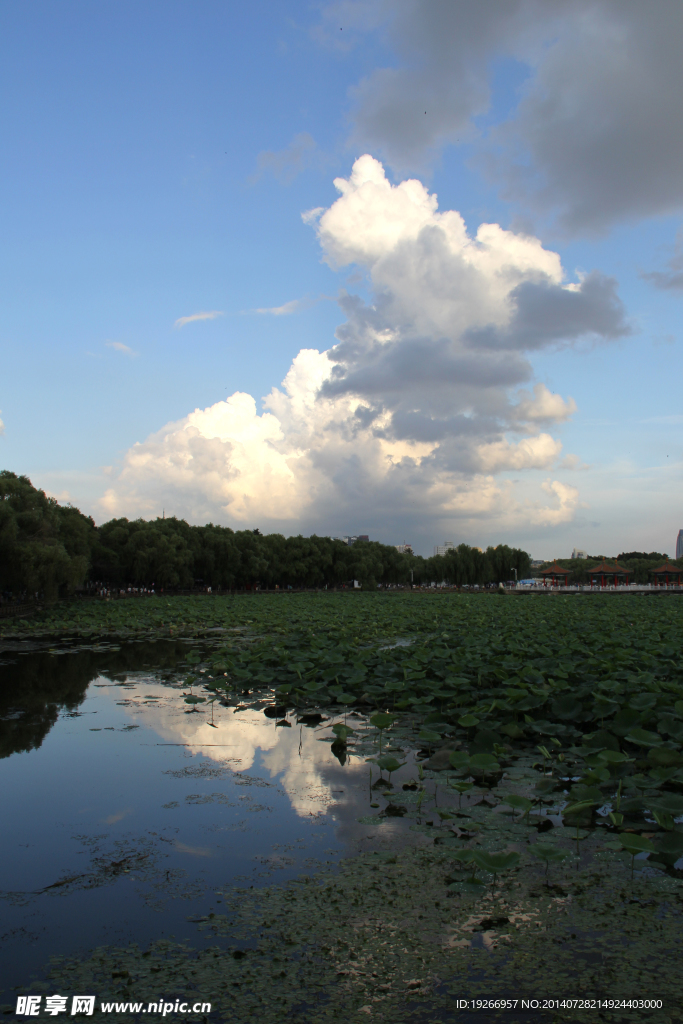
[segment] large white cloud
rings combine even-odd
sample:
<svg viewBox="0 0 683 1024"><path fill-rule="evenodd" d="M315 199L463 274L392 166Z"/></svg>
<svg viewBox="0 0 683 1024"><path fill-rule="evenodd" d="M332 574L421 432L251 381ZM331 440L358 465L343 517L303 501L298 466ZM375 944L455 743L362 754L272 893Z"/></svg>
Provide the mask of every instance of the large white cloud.
<svg viewBox="0 0 683 1024"><path fill-rule="evenodd" d="M325 352L304 348L295 359L281 387L271 390L260 413L252 396L240 393L170 424L129 450L101 505L107 515L155 515L162 506L196 521L211 519L236 526L324 533L344 532L359 519L376 533L427 522L489 518L507 526L524 521L550 525L570 519L579 497L574 489L556 481L542 485L552 504L515 497L515 486L495 474L551 469L560 455L562 444L547 431L574 412L574 401L552 393L541 383L521 389L533 376L525 351L571 343L585 335L610 339L628 331L614 283L594 273L578 283L565 283L559 257L533 238L486 223L471 237L457 211L438 211L437 199L416 179L391 186L379 162L366 154L355 162L350 178L334 182L341 195L330 208L303 215L316 228L325 259L334 267L356 266L366 273L374 300L344 294L339 301L348 319L337 331L337 343Z"/></svg>

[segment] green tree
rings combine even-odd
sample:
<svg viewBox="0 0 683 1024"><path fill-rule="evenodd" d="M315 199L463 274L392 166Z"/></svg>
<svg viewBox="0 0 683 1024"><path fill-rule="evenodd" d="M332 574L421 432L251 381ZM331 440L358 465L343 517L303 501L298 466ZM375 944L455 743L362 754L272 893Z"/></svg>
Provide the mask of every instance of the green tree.
<svg viewBox="0 0 683 1024"><path fill-rule="evenodd" d="M88 571L90 550L96 536L95 523L72 506L60 506L56 500L45 495L44 491L34 488L29 479L3 470L0 474L0 589L17 593L41 593L49 601L72 592L83 583Z"/></svg>

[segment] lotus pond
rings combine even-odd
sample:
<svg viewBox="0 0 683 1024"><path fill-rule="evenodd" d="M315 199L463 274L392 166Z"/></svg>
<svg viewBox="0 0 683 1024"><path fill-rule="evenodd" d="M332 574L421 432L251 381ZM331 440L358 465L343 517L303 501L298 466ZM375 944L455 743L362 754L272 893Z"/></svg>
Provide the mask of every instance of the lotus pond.
<svg viewBox="0 0 683 1024"><path fill-rule="evenodd" d="M32 620L2 622L0 715L4 808L0 855L3 867L2 998L12 1008L15 992L94 992L101 999L152 1001L193 996L213 1002L212 1016L230 1021L478 1021L499 1019L497 1009L456 1009L455 999L616 1000L615 1009L502 1010L499 1018L522 1021L683 1021L679 961L683 899L683 604L673 596L341 594L79 601ZM641 1009L634 1000L661 1000L660 1008Z"/></svg>

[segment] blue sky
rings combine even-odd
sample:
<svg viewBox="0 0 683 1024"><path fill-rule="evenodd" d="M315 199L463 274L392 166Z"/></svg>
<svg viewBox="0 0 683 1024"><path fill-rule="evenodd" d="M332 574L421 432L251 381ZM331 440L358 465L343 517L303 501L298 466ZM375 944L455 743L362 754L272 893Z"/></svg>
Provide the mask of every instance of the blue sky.
<svg viewBox="0 0 683 1024"><path fill-rule="evenodd" d="M676 241L683 195L680 154L669 141L678 129L666 99L653 106L633 67L660 77L667 92L680 94L679 71L665 43L679 27L676 7L656 3L646 32L636 4L579 3L569 16L561 4L510 3L504 25L494 4L474 17L464 1L319 4L67 3L0 4L0 82L2 87L0 337L1 464L102 521L113 515L153 517L164 508L190 519L293 533L367 533L389 544L411 540L424 555L442 540L519 543L536 556L567 556L575 545L598 553L651 548L670 552L682 525L679 287ZM393 251L335 259L340 246L353 255L350 199L335 188L364 153L383 163L387 190L412 177L437 196L439 211L458 210L473 237L481 223L497 223L514 238L532 235L562 260L564 288L594 271L611 280L619 315L603 296L563 338L534 321L534 344L511 328L494 343L519 361L512 377L435 393L442 382L417 386L414 366L392 387L376 383L377 338L362 327L374 310L395 343L396 357L380 369L386 381L419 344L428 357L447 339L456 363L488 318L486 293L456 337L435 307L400 304L408 261L436 259L404 232ZM280 385L301 350L330 351L338 329L354 332L354 356L307 364L307 425L294 411L303 392L290 390L287 407L267 407L269 434L259 419L225 425L226 402L236 391L260 400ZM507 406L539 384L577 409L523 420ZM541 264L510 279L504 307L514 322L517 279L560 303L563 298ZM567 78L566 67L615 32L621 33L608 68ZM337 374L334 405L317 398L327 366ZM331 210L337 227L301 220L305 210ZM548 440L524 458L515 446L540 433ZM342 291L363 299L362 315L337 302ZM195 409L214 410L201 427L186 420ZM479 381L492 351L477 350ZM175 326L179 319L207 312L221 314ZM359 433L359 408L375 419ZM419 437L404 425L421 416ZM407 215L396 199L389 218ZM570 138L577 166L562 148Z"/></svg>

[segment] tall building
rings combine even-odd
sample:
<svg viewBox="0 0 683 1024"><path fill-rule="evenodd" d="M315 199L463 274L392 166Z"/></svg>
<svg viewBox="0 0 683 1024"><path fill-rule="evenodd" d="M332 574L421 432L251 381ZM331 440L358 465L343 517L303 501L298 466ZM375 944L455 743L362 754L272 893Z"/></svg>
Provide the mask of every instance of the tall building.
<svg viewBox="0 0 683 1024"><path fill-rule="evenodd" d="M678 534L676 542L676 559L683 558L683 529L681 529Z"/></svg>
<svg viewBox="0 0 683 1024"><path fill-rule="evenodd" d="M399 553L408 553L413 554L413 549L411 543L400 544L395 546Z"/></svg>
<svg viewBox="0 0 683 1024"><path fill-rule="evenodd" d="M588 557L587 552L580 549L574 548L571 555L571 559L585 559Z"/></svg>
<svg viewBox="0 0 683 1024"><path fill-rule="evenodd" d="M444 555L450 550L454 548L455 546L453 542L445 541L444 545L438 545L434 546L434 555Z"/></svg>

